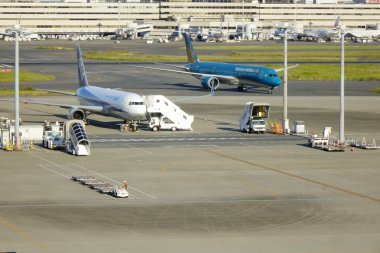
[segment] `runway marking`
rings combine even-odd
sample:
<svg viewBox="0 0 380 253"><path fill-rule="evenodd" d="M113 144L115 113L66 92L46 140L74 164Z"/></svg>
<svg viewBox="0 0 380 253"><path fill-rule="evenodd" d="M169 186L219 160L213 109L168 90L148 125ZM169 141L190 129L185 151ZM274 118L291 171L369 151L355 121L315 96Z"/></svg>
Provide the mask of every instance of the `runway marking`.
<svg viewBox="0 0 380 253"><path fill-rule="evenodd" d="M46 245L39 241L34 239L34 238L24 231L14 224L8 221L4 218L0 216L0 223L7 227L14 232L18 234L22 237L29 241L36 246L41 249L45 249L47 248Z"/></svg>
<svg viewBox="0 0 380 253"><path fill-rule="evenodd" d="M217 152L213 150L209 150L205 149L204 151L224 158L236 161L267 170L274 172L291 177L299 179L303 181L309 182L323 187L335 190L341 192L345 193L365 199L380 203L380 199L379 198L371 197L371 196L356 192L343 188L329 184L325 183L298 175L266 165L261 164L252 162L242 159L234 157L221 153Z"/></svg>
<svg viewBox="0 0 380 253"><path fill-rule="evenodd" d="M81 176L85 175L81 173L65 166L64 165L60 165L53 162L47 159L41 157L34 154L30 154L40 159L48 162L52 164L52 165L62 169L71 173L76 173L74 174L83 175ZM49 168L43 165L39 164L39 166L54 173L55 173L68 179L71 179L71 177L65 175L55 170ZM110 198L115 199L114 197L107 194L102 194L102 195Z"/></svg>
<svg viewBox="0 0 380 253"><path fill-rule="evenodd" d="M113 138L107 139L103 138L99 139L91 139L92 144L93 143L114 142L161 142L182 141L200 141L225 140L247 140L245 141L260 140L261 142L261 138L253 137L207 137L209 138L202 137L198 138L192 137L189 138L159 138L139 139Z"/></svg>
<svg viewBox="0 0 380 253"><path fill-rule="evenodd" d="M137 150L148 154L152 154L152 153L141 148L138 148L127 144L123 144L121 145L126 146Z"/></svg>
<svg viewBox="0 0 380 253"><path fill-rule="evenodd" d="M68 179L72 179L71 178L54 170L47 167L43 165L39 164L39 166L45 169L57 174L62 176Z"/></svg>
<svg viewBox="0 0 380 253"><path fill-rule="evenodd" d="M84 175L75 170L68 168L63 165L60 165L49 160L39 156L35 154L30 154L40 159L48 162L53 164L59 168L61 168L67 171L70 171L77 174L82 175ZM79 165L75 164L74 165L74 166L98 175L104 178L106 178L112 181L117 183L122 184L122 182L120 182L114 179L101 174L97 172L91 170ZM129 188L141 193L154 199L157 199L157 197L153 195L138 189L133 187L129 186ZM60 175L65 177L68 178L68 177L55 171L55 173L60 174ZM131 195L132 198L139 199L135 196Z"/></svg>

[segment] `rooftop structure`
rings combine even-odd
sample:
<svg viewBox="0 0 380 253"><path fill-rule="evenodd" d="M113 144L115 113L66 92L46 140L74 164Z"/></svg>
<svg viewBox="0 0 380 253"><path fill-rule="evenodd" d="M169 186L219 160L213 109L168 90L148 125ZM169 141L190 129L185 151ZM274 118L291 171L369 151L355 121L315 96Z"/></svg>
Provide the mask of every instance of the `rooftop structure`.
<svg viewBox="0 0 380 253"><path fill-rule="evenodd" d="M0 30L11 27L18 22L25 29L40 33L100 33L115 32L116 28L124 27L133 22L144 22L153 24L155 30L173 30L181 22L187 22L191 21L194 25L214 27L232 27L245 22L260 21L266 27L272 27L278 22L298 23L305 26L320 27L330 27L338 15L347 27L364 27L368 24L380 23L380 4L338 4L326 2L331 0L312 0L321 3L317 4L293 4L269 4L256 1L244 2L193 2L168 1L159 3L154 1L138 2L102 3L72 2L53 2L13 3L2 1L0 5ZM222 16L230 18L223 21ZM366 2L375 0L362 0Z"/></svg>

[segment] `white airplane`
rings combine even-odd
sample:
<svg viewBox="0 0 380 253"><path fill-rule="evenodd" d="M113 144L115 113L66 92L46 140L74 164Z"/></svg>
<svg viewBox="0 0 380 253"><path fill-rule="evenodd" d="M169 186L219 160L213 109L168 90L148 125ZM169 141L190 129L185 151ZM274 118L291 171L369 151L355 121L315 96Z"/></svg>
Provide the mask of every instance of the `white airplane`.
<svg viewBox="0 0 380 253"><path fill-rule="evenodd" d="M129 124L127 125L135 124L137 121L146 119L146 106L142 97L135 93L112 89L93 86L89 86L79 45L77 47L78 77L79 77L79 87L75 93L66 92L54 90L38 89L41 90L66 95L75 96L79 98L80 105L41 102L29 101L21 101L22 103L31 104L38 104L50 106L55 106L68 109L68 119L77 119L86 121L87 117L92 114L98 114L113 117L124 120L124 124Z"/></svg>
<svg viewBox="0 0 380 253"><path fill-rule="evenodd" d="M292 35L299 40L303 38L311 39L315 41L330 41L334 38L340 37L339 36L339 29L341 25L340 16L338 16L334 24L334 28L305 28L304 27L303 32Z"/></svg>
<svg viewBox="0 0 380 253"><path fill-rule="evenodd" d="M354 41L359 42L367 42L375 39L379 39L380 37L380 30L361 29L357 28L359 29L348 29L344 32L346 32L345 36L353 38Z"/></svg>

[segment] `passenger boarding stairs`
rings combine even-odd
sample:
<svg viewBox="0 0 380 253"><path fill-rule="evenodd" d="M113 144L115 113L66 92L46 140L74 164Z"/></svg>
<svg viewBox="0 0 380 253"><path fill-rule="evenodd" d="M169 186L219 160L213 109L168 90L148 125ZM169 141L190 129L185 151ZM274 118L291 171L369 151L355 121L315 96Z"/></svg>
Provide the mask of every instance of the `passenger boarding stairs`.
<svg viewBox="0 0 380 253"><path fill-rule="evenodd" d="M87 137L86 130L85 132L84 122L80 120L68 120L65 124L65 129L66 147L66 151L74 155L81 156L86 155L90 155L90 143Z"/></svg>
<svg viewBox="0 0 380 253"><path fill-rule="evenodd" d="M192 130L191 126L194 120L194 116L190 115L185 112L179 107L174 103L164 96L162 95L149 95L144 97L147 108L148 120L154 117L159 117L161 121L164 117L168 119L174 123L177 129L188 130Z"/></svg>

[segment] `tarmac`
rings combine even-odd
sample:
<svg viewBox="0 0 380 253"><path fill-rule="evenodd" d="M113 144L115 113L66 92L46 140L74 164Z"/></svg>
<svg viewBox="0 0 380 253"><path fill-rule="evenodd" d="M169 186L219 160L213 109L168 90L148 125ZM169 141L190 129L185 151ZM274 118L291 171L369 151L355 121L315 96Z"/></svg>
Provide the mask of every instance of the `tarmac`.
<svg viewBox="0 0 380 253"><path fill-rule="evenodd" d="M121 120L95 115L90 117L90 125L86 127L91 142L91 155L87 157L75 157L64 152L45 149L36 144L34 150L19 152L0 151L0 251L10 252L258 252L307 253L316 252L355 253L359 252L376 253L380 252L380 151L356 150L336 153L309 148L304 137L267 134L262 135L239 133L237 122L247 101L267 102L271 104L270 118L280 120L282 115L282 97L230 91L219 91L214 97L186 100L177 104L187 112L196 116L192 132L178 131L151 132L143 126L135 133L123 133L118 130ZM289 97L289 119L304 120L309 133L320 133L325 125L333 127L333 135L337 135L339 127L339 97L328 92L326 96L310 94L306 83L300 85L300 93ZM379 95L365 95L368 91L365 84L352 89L357 91L346 97L346 135L360 139L365 136L369 142L375 137L380 145L379 116ZM129 199L118 199L99 193L71 180L75 175L90 175L114 185L122 185L124 180L128 182ZM23 103L20 107L22 120L27 123L40 123L44 121L63 121L67 110ZM205 94L201 91L171 90L156 88L153 93L166 95L173 100L191 95ZM36 100L75 103L72 97L57 96L51 97L32 97ZM0 101L0 112L12 117L13 103ZM93 79L91 84L100 86L104 79ZM132 88L150 93L148 82L146 89ZM157 82L167 80L159 76ZM121 79L127 75L121 74L116 78ZM197 80L190 78L195 85Z"/></svg>

